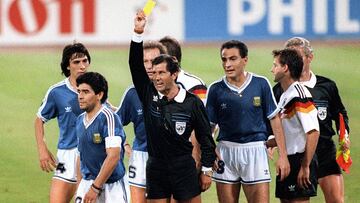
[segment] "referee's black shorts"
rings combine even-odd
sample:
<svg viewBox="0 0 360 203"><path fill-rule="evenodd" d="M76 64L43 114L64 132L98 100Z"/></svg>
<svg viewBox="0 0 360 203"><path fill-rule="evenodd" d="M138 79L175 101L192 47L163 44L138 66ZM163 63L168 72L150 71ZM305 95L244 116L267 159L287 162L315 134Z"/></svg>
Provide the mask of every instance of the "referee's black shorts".
<svg viewBox="0 0 360 203"><path fill-rule="evenodd" d="M168 160L160 159L152 157L149 157L146 168L146 185L147 199L157 199L170 198L173 194L173 198L177 200L187 200L193 198L201 193L198 173L196 169L195 161L190 154Z"/></svg>
<svg viewBox="0 0 360 203"><path fill-rule="evenodd" d="M320 137L318 141L316 152L318 159L318 178L321 178L330 175L337 174L341 174L341 170L339 166L336 161L336 147L334 141L330 138L328 139Z"/></svg>
<svg viewBox="0 0 360 203"><path fill-rule="evenodd" d="M283 199L293 199L305 197L311 197L317 195L317 158L315 154L310 164L310 177L309 177L311 184L308 188L304 189L300 188L297 183L297 177L301 166L301 162L305 153L297 153L293 155L288 155L288 159L290 164L291 169L289 176L282 181L280 181L280 176L276 176L276 197Z"/></svg>

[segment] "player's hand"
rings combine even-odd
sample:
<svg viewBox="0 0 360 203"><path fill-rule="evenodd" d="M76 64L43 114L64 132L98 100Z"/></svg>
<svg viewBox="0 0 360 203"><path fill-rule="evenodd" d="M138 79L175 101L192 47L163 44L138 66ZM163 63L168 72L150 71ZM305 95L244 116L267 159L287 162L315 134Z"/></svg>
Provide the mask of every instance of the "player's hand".
<svg viewBox="0 0 360 203"><path fill-rule="evenodd" d="M131 148L130 144L125 144L124 147L126 156L129 157L131 156L132 150L132 146Z"/></svg>
<svg viewBox="0 0 360 203"><path fill-rule="evenodd" d="M343 145L342 146L342 151L345 152L349 149L350 149L350 143L351 145L350 139L346 138Z"/></svg>
<svg viewBox="0 0 360 203"><path fill-rule="evenodd" d="M136 14L134 21L134 32L138 34L142 34L144 31L144 30L146 23L146 16L144 12L142 11L144 10L139 10Z"/></svg>
<svg viewBox="0 0 360 203"><path fill-rule="evenodd" d="M39 150L39 154L40 168L44 171L49 172L53 171L56 167L56 160L53 155L48 149L47 147L42 148L44 149Z"/></svg>
<svg viewBox="0 0 360 203"><path fill-rule="evenodd" d="M93 189L91 187L88 192L85 195L83 199L83 203L95 203L98 195L95 191L91 190Z"/></svg>
<svg viewBox="0 0 360 203"><path fill-rule="evenodd" d="M310 171L309 166L301 166L298 174L297 181L298 184L300 188L308 188L311 184L309 177L310 177Z"/></svg>
<svg viewBox="0 0 360 203"><path fill-rule="evenodd" d="M290 171L290 166L287 156L279 156L279 157L276 163L276 171L277 175L281 176L280 177L281 182L282 181L289 175Z"/></svg>
<svg viewBox="0 0 360 203"><path fill-rule="evenodd" d="M212 181L212 177L210 177L202 173L201 172L200 179L201 191L203 192L209 189L211 185Z"/></svg>
<svg viewBox="0 0 360 203"><path fill-rule="evenodd" d="M274 159L274 152L276 151L277 147L268 147L267 150L268 157L272 160Z"/></svg>

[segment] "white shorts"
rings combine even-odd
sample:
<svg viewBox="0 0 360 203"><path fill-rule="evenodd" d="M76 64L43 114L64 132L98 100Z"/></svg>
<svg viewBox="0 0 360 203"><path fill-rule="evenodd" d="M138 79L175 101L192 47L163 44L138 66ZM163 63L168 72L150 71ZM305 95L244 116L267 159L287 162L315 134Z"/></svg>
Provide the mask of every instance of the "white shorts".
<svg viewBox="0 0 360 203"><path fill-rule="evenodd" d="M57 166L55 170L53 178L70 183L76 184L77 179L76 178L76 162L78 154L78 152L77 148L72 148L74 149L58 149L57 154Z"/></svg>
<svg viewBox="0 0 360 203"><path fill-rule="evenodd" d="M129 185L142 188L146 188L146 163L148 159L148 153L146 152L140 151L136 151L134 150L131 154L131 156L129 160L129 168L128 175Z"/></svg>
<svg viewBox="0 0 360 203"><path fill-rule="evenodd" d="M125 187L123 179L120 179L120 180L113 183L105 184L104 183L103 190L100 195L100 196L97 197L97 199L96 203L115 203L113 202L122 203L127 203L128 199L126 194ZM85 195L90 189L91 186L93 182L93 180L88 180L82 179L78 187L76 194L75 203L83 203L83 199Z"/></svg>
<svg viewBox="0 0 360 203"><path fill-rule="evenodd" d="M239 183L244 184L255 184L259 183L270 182L271 178L268 161L266 147L263 141L247 143L243 144L225 141L220 141L217 146L217 149L221 157L225 164L224 170L223 174L214 173L213 178L214 181L229 184L235 184Z"/></svg>

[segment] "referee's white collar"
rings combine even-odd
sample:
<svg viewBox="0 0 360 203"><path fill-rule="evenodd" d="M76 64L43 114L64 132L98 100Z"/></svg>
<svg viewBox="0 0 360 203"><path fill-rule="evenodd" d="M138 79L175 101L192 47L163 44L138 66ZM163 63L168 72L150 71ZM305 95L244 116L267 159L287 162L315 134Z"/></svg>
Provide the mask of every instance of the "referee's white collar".
<svg viewBox="0 0 360 203"><path fill-rule="evenodd" d="M313 88L314 88L315 84L316 86L317 79L315 74L311 71L310 72L310 80L306 81L301 81L300 84L302 84L308 87Z"/></svg>
<svg viewBox="0 0 360 203"><path fill-rule="evenodd" d="M185 101L186 94L186 90L180 85L178 85L179 89L179 90L178 94L174 97L174 100L179 103L183 103L184 99ZM158 94L160 98L161 99L162 99L164 95L159 92L158 93Z"/></svg>

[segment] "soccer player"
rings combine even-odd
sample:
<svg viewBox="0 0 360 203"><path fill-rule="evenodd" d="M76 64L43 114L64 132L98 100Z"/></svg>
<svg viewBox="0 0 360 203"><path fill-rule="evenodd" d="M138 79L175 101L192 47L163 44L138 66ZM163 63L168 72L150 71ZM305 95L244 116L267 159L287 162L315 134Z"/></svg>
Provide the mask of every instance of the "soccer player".
<svg viewBox="0 0 360 203"><path fill-rule="evenodd" d="M125 168L123 163L125 135L123 130L120 119L107 105L103 105L107 99L108 91L108 85L106 80L101 74L93 72L88 72L78 77L76 80L78 88L78 99L80 108L86 112L82 114L77 118L76 127L76 134L78 138L78 145L79 157L77 170L81 180L77 190L75 202L95 202L116 202L127 203L127 198L123 178L125 174Z"/></svg>
<svg viewBox="0 0 360 203"><path fill-rule="evenodd" d="M40 168L44 171L48 172L52 171L56 168L51 184L50 195L50 202L63 203L70 202L76 190L76 175L75 166L77 150L77 139L75 133L75 124L77 116L83 112L79 107L77 97L76 78L86 72L90 65L91 59L90 55L86 47L80 43L74 43L64 47L62 55L61 66L62 73L66 78L62 81L50 87L46 94L38 111L35 121L35 134L40 164ZM59 134L57 157L55 158L48 148L45 141L44 123L54 118L57 118L60 131Z"/></svg>
<svg viewBox="0 0 360 203"><path fill-rule="evenodd" d="M117 112L116 112L120 117L123 125L125 126L132 122L134 126L135 138L133 142L132 149L129 144L125 144L127 151L128 149L131 153L129 161L129 170L128 175L131 194L131 201L138 203L146 203L145 193L146 183L146 163L148 158L146 134L145 129L143 115L143 109L142 104L137 94L135 87L132 85L125 91L124 95ZM148 77L152 80L154 72L153 70L152 63L153 59L161 54L164 54L165 52L163 45L158 42L154 41L146 41L143 47L144 57L143 61Z"/></svg>
<svg viewBox="0 0 360 203"><path fill-rule="evenodd" d="M204 82L198 77L189 73L185 72L181 67L182 53L180 44L176 39L169 36L167 36L160 39L159 42L165 46L167 54L174 57L180 66L180 71L177 78L176 82L180 84L188 91L196 95L205 103L205 99L207 90L207 88ZM199 170L201 168L200 157L200 147L196 140L194 132L193 132L190 138L193 145L193 150L192 154L194 159L195 159L197 167Z"/></svg>
<svg viewBox="0 0 360 203"><path fill-rule="evenodd" d="M149 157L146 169L146 186L147 198L149 202L169 202L171 196L180 202L200 202L200 192L208 189L211 184L212 167L215 160L215 145L211 136L211 132L205 109L200 99L196 96L187 92L182 86L176 84L176 80L179 69L177 62L169 55L161 55L154 59L153 63L154 71L154 77L152 81L148 78L143 61L143 56L142 35L146 22L146 17L142 10L136 14L134 32L130 47L129 64L133 82L139 97L143 105L145 127L147 134L147 140ZM194 129L196 137L201 146L201 151L202 155L201 160L203 173L199 177L196 169L195 162L191 155L192 151L192 145L189 140L190 134Z"/></svg>
<svg viewBox="0 0 360 203"><path fill-rule="evenodd" d="M286 152L283 132L275 101L269 81L264 77L245 71L245 68L248 61L248 50L245 44L236 40L226 41L221 47L220 53L225 76L220 80L215 82L209 86L206 105L207 111L213 128L216 124L219 126L219 134L217 138L218 143L217 148L220 157L225 163L225 169L223 173L214 173L213 179L216 183L217 193L219 202L223 202L234 203L239 201L239 193L242 186L248 202L269 202L269 183L271 180L265 142L268 138L267 127L267 120L269 120L275 136L279 152L279 157L276 169L282 180L289 174L289 165Z"/></svg>
<svg viewBox="0 0 360 203"><path fill-rule="evenodd" d="M309 202L311 196L316 196L317 188L317 175L316 177L317 164L316 155L314 156L317 143L319 136L319 124L317 118L317 112L310 93L307 88L298 82L302 72L303 66L303 61L301 56L295 49L286 49L282 50L273 50L274 60L271 71L274 75L274 81L279 83L284 92L281 96L278 105L280 111L282 124L284 129L287 153L291 168L289 176L282 181L277 175L276 184L276 197L280 198L282 202Z"/></svg>
<svg viewBox="0 0 360 203"><path fill-rule="evenodd" d="M300 37L294 37L285 42L285 47L289 48L293 48L299 51L303 59L304 64L302 73L300 77L300 83L306 86L310 90L316 107L318 111L318 117L320 129L320 135L317 146L316 152L318 159L318 182L324 194L326 202L331 203L329 202L339 203L344 202L344 183L340 168L336 161L336 147L331 137L336 134L333 128L332 121L335 121L337 131L339 131L339 113L341 113L344 117L347 132L349 132L348 119L347 112L341 100L338 89L335 82L325 77L313 73L311 69L311 63L314 57L313 50L308 40ZM276 98L278 101L283 91L280 84L276 84L273 89ZM350 140L346 139L345 145L343 146L343 150L347 150L350 145Z"/></svg>

